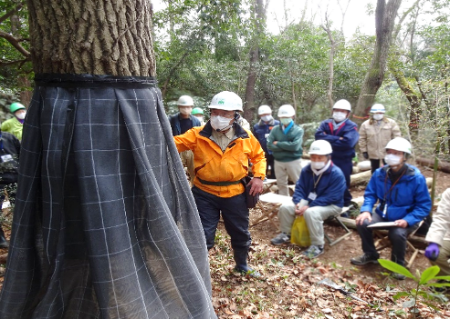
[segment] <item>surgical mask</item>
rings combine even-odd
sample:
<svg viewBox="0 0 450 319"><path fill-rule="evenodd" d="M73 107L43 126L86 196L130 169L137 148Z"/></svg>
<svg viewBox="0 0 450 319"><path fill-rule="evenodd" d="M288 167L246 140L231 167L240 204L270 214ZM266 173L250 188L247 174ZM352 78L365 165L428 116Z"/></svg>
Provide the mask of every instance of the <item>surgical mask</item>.
<svg viewBox="0 0 450 319"><path fill-rule="evenodd" d="M393 154L387 154L384 159L387 165L392 166L396 166L400 164L401 162L401 157Z"/></svg>
<svg viewBox="0 0 450 319"><path fill-rule="evenodd" d="M217 131L221 131L227 128L227 126L230 126L230 122L232 119L220 116L211 116L211 118L210 120L212 128Z"/></svg>
<svg viewBox="0 0 450 319"><path fill-rule="evenodd" d="M181 108L179 109L181 114L186 115L190 115L192 111L192 108Z"/></svg>
<svg viewBox="0 0 450 319"><path fill-rule="evenodd" d="M374 120L379 121L383 119L384 115L382 114L374 114L373 117Z"/></svg>
<svg viewBox="0 0 450 319"><path fill-rule="evenodd" d="M26 112L20 112L22 113L18 113L16 116L18 119L23 120L25 117L26 116Z"/></svg>
<svg viewBox="0 0 450 319"><path fill-rule="evenodd" d="M280 118L280 122L285 126L289 125L292 121L292 118Z"/></svg>
<svg viewBox="0 0 450 319"><path fill-rule="evenodd" d="M326 163L327 162L317 162L311 161L311 167L315 169L316 170L320 170L325 167Z"/></svg>
<svg viewBox="0 0 450 319"><path fill-rule="evenodd" d="M265 122L270 122L268 121L272 120L273 117L270 115L264 115L266 116L262 116L261 119Z"/></svg>
<svg viewBox="0 0 450 319"><path fill-rule="evenodd" d="M204 117L202 116L197 116L197 119L201 122L205 121L204 120Z"/></svg>
<svg viewBox="0 0 450 319"><path fill-rule="evenodd" d="M347 114L342 112L333 112L333 118L337 123L341 122L346 119Z"/></svg>

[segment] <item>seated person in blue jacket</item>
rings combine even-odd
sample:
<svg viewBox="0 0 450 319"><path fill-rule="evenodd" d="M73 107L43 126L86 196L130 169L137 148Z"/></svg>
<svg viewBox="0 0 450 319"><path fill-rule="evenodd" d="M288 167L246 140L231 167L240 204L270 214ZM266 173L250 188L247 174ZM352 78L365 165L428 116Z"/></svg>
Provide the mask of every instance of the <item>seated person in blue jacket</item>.
<svg viewBox="0 0 450 319"><path fill-rule="evenodd" d="M343 195L346 188L344 176L341 170L332 162L331 157L332 149L330 143L323 140L319 140L312 143L309 151L311 163L303 168L299 179L296 184L292 203L281 205L278 215L280 222L281 233L271 240L272 245L280 245L290 241L291 229L296 216L304 216L309 232L311 241L311 245L304 253L307 257L314 258L323 253L324 239L323 221L329 217L337 214L341 212L343 205Z"/></svg>
<svg viewBox="0 0 450 319"><path fill-rule="evenodd" d="M274 179L276 178L274 164L274 158L272 152L267 147L267 139L272 129L280 123L279 121L274 119L272 115L272 109L267 105L261 105L258 109L258 115L260 119L254 126L253 133L260 143L265 153L267 163L266 176L267 178Z"/></svg>
<svg viewBox="0 0 450 319"><path fill-rule="evenodd" d="M357 125L348 118L351 111L351 105L346 99L341 99L334 104L332 118L323 121L315 134L315 140L326 140L331 144L333 151L332 157L333 163L341 169L345 177L346 183L346 188L344 196L344 206L349 206L351 202L352 197L348 189L350 188L350 176L352 172L353 165L352 161L355 156L355 146L359 139L359 134L357 129Z"/></svg>
<svg viewBox="0 0 450 319"><path fill-rule="evenodd" d="M388 228L388 236L392 245L391 260L403 266L405 265L405 256L407 235L418 227L420 222L428 215L431 209L431 200L425 178L417 168L405 163L411 152L411 143L404 138L398 137L388 142L385 148L386 152L385 161L387 165L376 170L372 176L366 189L360 215L356 219L357 229L362 241L362 248L364 255L351 259L351 263L355 265L364 265L370 263L378 263L379 255L375 247L371 228L366 227L373 223L392 221L396 226ZM403 280L404 276L400 274L393 274L394 279ZM374 212L372 210L376 204Z"/></svg>

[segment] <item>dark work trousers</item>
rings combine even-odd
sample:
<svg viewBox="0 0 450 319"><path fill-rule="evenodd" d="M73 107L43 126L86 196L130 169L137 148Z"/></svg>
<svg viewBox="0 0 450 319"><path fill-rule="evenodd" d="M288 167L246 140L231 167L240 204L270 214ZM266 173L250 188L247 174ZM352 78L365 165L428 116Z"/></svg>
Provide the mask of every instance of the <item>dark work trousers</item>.
<svg viewBox="0 0 450 319"><path fill-rule="evenodd" d="M332 157L332 162L341 169L344 175L346 183L346 188L344 194L344 206L349 206L352 199L352 196L349 191L350 185L350 176L352 173L353 166L352 162L352 158L348 158L344 159Z"/></svg>
<svg viewBox="0 0 450 319"><path fill-rule="evenodd" d="M270 154L266 153L267 168L266 173L266 177L269 179L276 179L275 172L274 162L274 158L272 154Z"/></svg>
<svg viewBox="0 0 450 319"><path fill-rule="evenodd" d="M418 226L418 223L412 226L407 228L393 227L385 228L388 232L388 237L392 245L391 260L396 263L403 266L405 265L406 242L408 234L415 230ZM362 241L362 248L364 253L371 256L375 257L379 255L375 248L373 236L372 229L367 227L368 225L379 222L386 222L381 216L376 213L372 213L372 221L369 223L367 219L364 221L363 225L357 225L357 229ZM376 228L379 229L384 229L382 228Z"/></svg>
<svg viewBox="0 0 450 319"><path fill-rule="evenodd" d="M251 238L249 230L249 211L247 207L244 193L230 198L222 198L203 191L196 187L193 187L192 190L205 234L207 247L209 251L214 245L215 233L220 217L221 212L226 229L231 238L231 245L234 250L248 250L251 244Z"/></svg>
<svg viewBox="0 0 450 319"><path fill-rule="evenodd" d="M372 175L375 171L375 170L379 168L380 166L380 161L382 160L378 159L370 159L371 165L371 169ZM383 160L383 164L385 165L384 158Z"/></svg>

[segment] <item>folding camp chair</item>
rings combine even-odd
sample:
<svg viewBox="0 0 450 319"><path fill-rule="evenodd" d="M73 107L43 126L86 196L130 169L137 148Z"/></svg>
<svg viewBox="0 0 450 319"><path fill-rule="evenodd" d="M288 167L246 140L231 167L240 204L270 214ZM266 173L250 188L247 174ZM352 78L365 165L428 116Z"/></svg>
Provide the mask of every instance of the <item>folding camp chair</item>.
<svg viewBox="0 0 450 319"><path fill-rule="evenodd" d="M325 232L324 235L330 246L333 246L352 234L352 231L343 223L341 219L341 215L346 213L351 210L353 207L352 205L347 207L343 207L343 208L340 213L334 215L325 220L325 222L329 222L334 221L344 229L345 233L345 234L339 237L334 240L330 238Z"/></svg>
<svg viewBox="0 0 450 319"><path fill-rule="evenodd" d="M420 221L418 226L415 230L408 234L407 238L406 239L406 249L410 248L412 252L412 256L408 259L405 255L406 267L406 268L410 268L413 263L419 252L419 249L414 246L409 240L410 237L413 236L422 225L424 221L423 219L422 221ZM387 234L381 230L374 230L373 232L375 236L379 237L378 238L375 242L375 246L377 251L380 251L391 246L391 244Z"/></svg>

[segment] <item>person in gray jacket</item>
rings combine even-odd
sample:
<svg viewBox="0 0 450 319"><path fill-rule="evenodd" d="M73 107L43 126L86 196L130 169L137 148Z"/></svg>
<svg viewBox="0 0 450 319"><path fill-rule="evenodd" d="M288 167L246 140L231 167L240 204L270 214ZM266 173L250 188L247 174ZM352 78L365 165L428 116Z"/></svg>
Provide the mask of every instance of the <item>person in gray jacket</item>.
<svg viewBox="0 0 450 319"><path fill-rule="evenodd" d="M449 265L450 257L450 187L444 191L437 210L433 215L433 221L428 231L425 239L429 244L425 251L425 255L430 261L432 265L438 265L440 268L439 276L450 276L450 263Z"/></svg>
<svg viewBox="0 0 450 319"><path fill-rule="evenodd" d="M275 172L279 194L289 196L288 183L289 179L295 184L299 178L301 171L301 165L303 134L305 131L294 123L295 111L292 105L287 104L281 106L278 111L278 116L281 123L273 128L267 139L267 148L272 151L275 162Z"/></svg>

